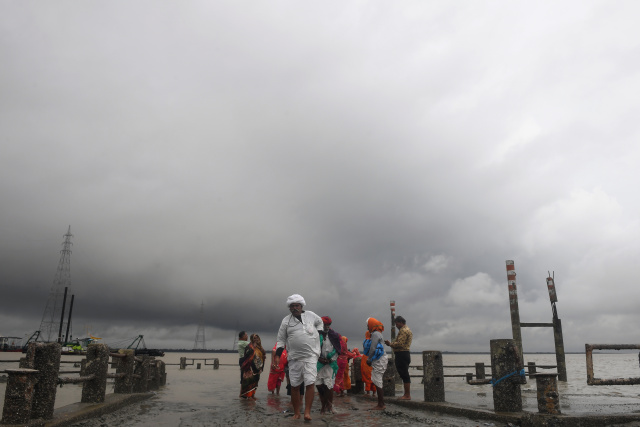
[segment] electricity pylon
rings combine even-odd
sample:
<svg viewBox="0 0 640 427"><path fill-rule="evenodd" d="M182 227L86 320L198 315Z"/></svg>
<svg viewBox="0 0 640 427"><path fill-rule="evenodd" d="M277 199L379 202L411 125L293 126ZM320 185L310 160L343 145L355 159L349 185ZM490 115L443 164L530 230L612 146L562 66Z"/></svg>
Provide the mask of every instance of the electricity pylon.
<svg viewBox="0 0 640 427"><path fill-rule="evenodd" d="M64 319L62 319L63 301L65 289L71 287L70 265L71 245L71 237L74 237L70 232L70 225L67 232L64 236L63 249L60 251L61 255L58 266L45 308L40 326L40 336L47 342L60 340L59 332L62 328L61 322L64 323Z"/></svg>
<svg viewBox="0 0 640 427"><path fill-rule="evenodd" d="M204 320L203 301L201 304L199 323L194 344L193 350L201 349L206 351L205 335L204 324Z"/></svg>

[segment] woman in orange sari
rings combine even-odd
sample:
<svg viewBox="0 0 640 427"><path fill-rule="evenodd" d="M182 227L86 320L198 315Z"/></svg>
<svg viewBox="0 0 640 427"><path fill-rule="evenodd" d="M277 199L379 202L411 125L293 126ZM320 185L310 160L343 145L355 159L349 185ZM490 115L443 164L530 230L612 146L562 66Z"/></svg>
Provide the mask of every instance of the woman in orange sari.
<svg viewBox="0 0 640 427"><path fill-rule="evenodd" d="M373 396L376 394L376 389L373 384L371 379L372 367L366 363L367 361L367 354L363 352L361 359L361 373L362 379L364 383L365 394L368 395L371 390ZM365 340L370 340L371 336L368 330L365 335Z"/></svg>
<svg viewBox="0 0 640 427"><path fill-rule="evenodd" d="M256 334L252 334L250 338L250 344L246 345L244 356L241 360L242 381L241 382L241 392L240 397L251 400L256 400L255 396L255 392L258 386L259 380L264 367L265 352L262 346L260 337Z"/></svg>

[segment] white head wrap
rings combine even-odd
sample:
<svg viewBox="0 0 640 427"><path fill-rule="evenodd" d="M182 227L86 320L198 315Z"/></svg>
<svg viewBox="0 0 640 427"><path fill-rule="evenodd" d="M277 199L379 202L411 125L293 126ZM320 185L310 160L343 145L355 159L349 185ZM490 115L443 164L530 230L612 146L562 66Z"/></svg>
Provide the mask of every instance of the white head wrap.
<svg viewBox="0 0 640 427"><path fill-rule="evenodd" d="M287 298L287 306L289 306L294 303L298 303L302 305L304 307L306 303L305 302L304 298L301 295L297 294L293 294Z"/></svg>

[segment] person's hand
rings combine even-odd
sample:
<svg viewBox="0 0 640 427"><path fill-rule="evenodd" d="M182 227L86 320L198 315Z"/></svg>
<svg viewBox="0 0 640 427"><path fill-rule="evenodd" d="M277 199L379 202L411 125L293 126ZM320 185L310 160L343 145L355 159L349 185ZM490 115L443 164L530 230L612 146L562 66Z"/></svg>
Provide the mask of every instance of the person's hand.
<svg viewBox="0 0 640 427"><path fill-rule="evenodd" d="M273 357L272 362L272 366L273 368L277 368L279 365L280 360L280 356L277 356L277 355Z"/></svg>
<svg viewBox="0 0 640 427"><path fill-rule="evenodd" d="M371 366L372 362L371 363L371 359L368 358L366 361L367 365Z"/></svg>
<svg viewBox="0 0 640 427"><path fill-rule="evenodd" d="M391 344L389 340L385 340L384 343L388 346L392 345Z"/></svg>

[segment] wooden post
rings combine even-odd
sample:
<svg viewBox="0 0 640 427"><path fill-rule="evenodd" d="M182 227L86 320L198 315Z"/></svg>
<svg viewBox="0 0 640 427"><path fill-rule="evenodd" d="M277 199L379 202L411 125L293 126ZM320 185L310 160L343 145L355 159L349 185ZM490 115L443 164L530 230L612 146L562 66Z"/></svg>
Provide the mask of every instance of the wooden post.
<svg viewBox="0 0 640 427"><path fill-rule="evenodd" d="M442 355L440 351L423 351L424 398L425 402L445 402L445 397L443 366Z"/></svg>
<svg viewBox="0 0 640 427"><path fill-rule="evenodd" d="M515 340L507 339L497 339L495 340L490 340L491 360L492 365L494 410L497 412L518 412L522 411L522 401L519 372L522 368Z"/></svg>
<svg viewBox="0 0 640 427"><path fill-rule="evenodd" d="M213 365L213 369L215 370L219 369L219 360L220 359L216 358L215 357Z"/></svg>
<svg viewBox="0 0 640 427"><path fill-rule="evenodd" d="M529 362L527 363L528 369L528 375L530 379L534 379L537 372L537 370L535 362Z"/></svg>
<svg viewBox="0 0 640 427"><path fill-rule="evenodd" d="M103 403L105 399L109 357L110 352L107 344L89 344L87 351L87 358L86 371L87 375L94 375L94 378L83 383L81 403Z"/></svg>
<svg viewBox="0 0 640 427"><path fill-rule="evenodd" d="M186 369L186 357L181 357L180 360L180 365L179 369L184 370L182 369Z"/></svg>
<svg viewBox="0 0 640 427"><path fill-rule="evenodd" d="M485 364L481 362L477 362L479 363L475 363L476 375L476 379L480 380L486 378L485 373Z"/></svg>

